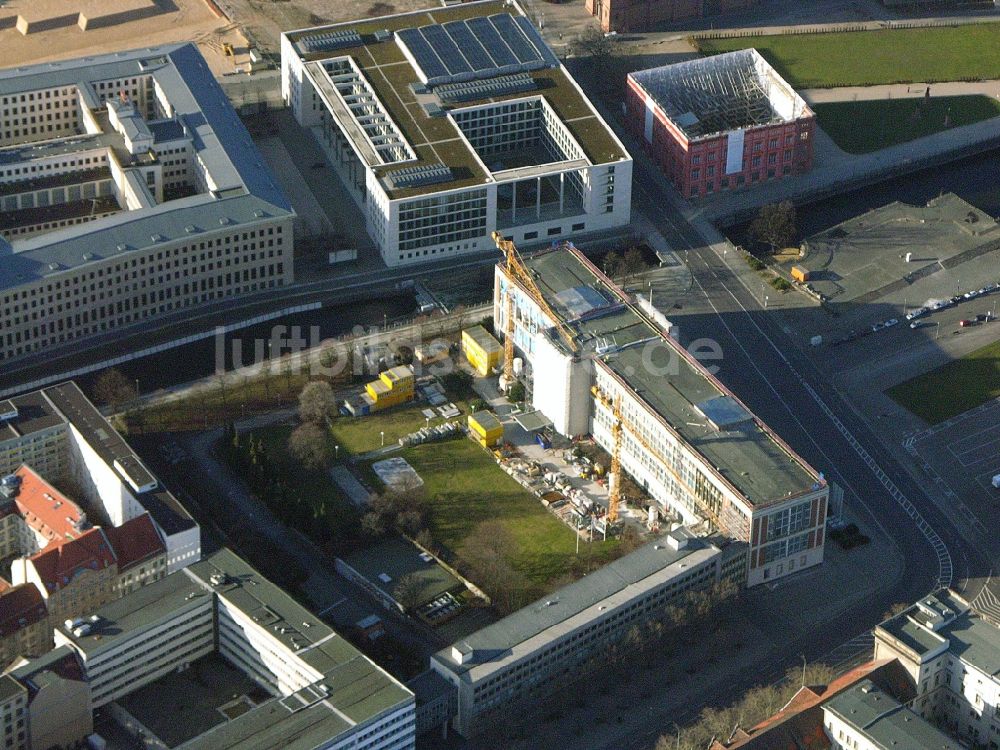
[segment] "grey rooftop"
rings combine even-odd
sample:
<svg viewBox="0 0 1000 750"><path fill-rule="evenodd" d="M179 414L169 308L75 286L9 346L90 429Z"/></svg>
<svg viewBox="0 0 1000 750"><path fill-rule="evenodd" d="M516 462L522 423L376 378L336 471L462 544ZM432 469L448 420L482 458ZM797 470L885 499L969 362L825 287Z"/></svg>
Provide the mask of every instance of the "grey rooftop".
<svg viewBox="0 0 1000 750"><path fill-rule="evenodd" d="M14 287L93 262L191 235L189 226L198 234L225 226L255 222L265 217L291 216L294 212L194 43L180 43L0 70L0 97L62 86L76 86L81 80L94 81L150 74L173 107L177 125L155 127L161 137L173 136L181 126L215 185L212 191L139 210L123 211L110 217L11 242L0 239L0 289ZM8 154L36 149L52 152L59 149L78 150L96 142L89 136L72 136L43 144L24 144L7 150Z"/></svg>
<svg viewBox="0 0 1000 750"><path fill-rule="evenodd" d="M762 506L818 489L819 476L765 425L748 411L722 383L712 376L676 342L657 328L638 308L630 304L628 296L573 247L559 247L524 259L545 299L555 313L568 322L582 353L600 360L653 411L753 505ZM557 337L549 331L550 340L559 345Z"/></svg>

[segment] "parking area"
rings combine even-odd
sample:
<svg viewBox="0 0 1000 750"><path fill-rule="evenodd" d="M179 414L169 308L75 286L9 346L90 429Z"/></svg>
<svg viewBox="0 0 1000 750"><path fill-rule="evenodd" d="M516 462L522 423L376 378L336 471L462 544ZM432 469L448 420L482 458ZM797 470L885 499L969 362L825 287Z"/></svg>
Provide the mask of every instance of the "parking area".
<svg viewBox="0 0 1000 750"><path fill-rule="evenodd" d="M827 300L824 308L802 313L798 321L806 338L821 335L825 346L852 343L894 327L912 329L937 336L966 319L977 323L976 318L996 313L996 286L1000 279L1000 225L991 217L953 194L946 194L922 206L893 203L858 216L805 240L803 255L781 265L788 274L794 264L809 273L808 286ZM924 313L911 321L905 317L917 309Z"/></svg>
<svg viewBox="0 0 1000 750"><path fill-rule="evenodd" d="M986 535L1000 523L1000 490L991 485L992 478L1000 473L1000 400L993 400L917 434L907 441L906 447L922 464L924 470L943 497L980 533Z"/></svg>

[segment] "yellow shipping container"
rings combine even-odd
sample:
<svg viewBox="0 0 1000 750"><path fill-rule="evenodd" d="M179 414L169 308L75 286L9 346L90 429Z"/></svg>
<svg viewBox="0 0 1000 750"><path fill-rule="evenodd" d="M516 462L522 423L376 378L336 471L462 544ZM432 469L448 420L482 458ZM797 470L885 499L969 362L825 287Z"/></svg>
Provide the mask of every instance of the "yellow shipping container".
<svg viewBox="0 0 1000 750"><path fill-rule="evenodd" d="M488 411L480 411L469 415L468 420L469 427L477 441L485 447L493 447L502 441L504 433L503 425L495 415Z"/></svg>
<svg viewBox="0 0 1000 750"><path fill-rule="evenodd" d="M383 409L410 401L414 395L414 379L412 369L406 366L398 366L381 373L379 379L368 383L365 390L372 400L372 410Z"/></svg>
<svg viewBox="0 0 1000 750"><path fill-rule="evenodd" d="M501 360L503 349L500 343L481 326L475 326L463 331L462 336L462 350L468 361L481 376L487 376L497 367Z"/></svg>

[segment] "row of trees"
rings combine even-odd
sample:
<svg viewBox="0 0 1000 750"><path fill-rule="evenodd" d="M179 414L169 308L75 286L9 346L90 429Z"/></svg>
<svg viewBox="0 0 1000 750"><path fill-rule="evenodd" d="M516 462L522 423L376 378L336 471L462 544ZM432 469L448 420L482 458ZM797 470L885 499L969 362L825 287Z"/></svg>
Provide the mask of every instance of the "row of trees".
<svg viewBox="0 0 1000 750"><path fill-rule="evenodd" d="M303 472L309 473L320 470L306 465L296 447L296 434L305 428L319 429L312 423L301 426L290 435L286 455L273 455L261 438L251 433L240 434L231 423L225 427L224 458L246 483L252 494L269 508L281 522L303 532L321 545L348 546L356 541L358 517L346 503L330 507L327 494L306 492L301 489L310 485L303 479Z"/></svg>
<svg viewBox="0 0 1000 750"><path fill-rule="evenodd" d="M664 609L660 616L634 626L618 641L608 643L594 652L588 661L538 686L534 694L526 692L518 699L495 711L485 720L503 728L494 735L506 737L530 737L531 726L544 716L554 719L561 717L567 704L567 696L572 696L572 704L579 707L596 698L603 702L610 691L644 669L652 668L665 651L678 652L677 643L704 637L706 631L717 629L729 610L738 605L738 589L732 582L724 581L707 590L689 592L675 604ZM703 750L709 746L707 742L696 747ZM682 745L687 750L692 750L697 746Z"/></svg>
<svg viewBox="0 0 1000 750"><path fill-rule="evenodd" d="M611 251L606 254L602 262L602 269L607 276L620 279L625 283L647 269L647 264L640 249L633 245L622 254L616 251Z"/></svg>

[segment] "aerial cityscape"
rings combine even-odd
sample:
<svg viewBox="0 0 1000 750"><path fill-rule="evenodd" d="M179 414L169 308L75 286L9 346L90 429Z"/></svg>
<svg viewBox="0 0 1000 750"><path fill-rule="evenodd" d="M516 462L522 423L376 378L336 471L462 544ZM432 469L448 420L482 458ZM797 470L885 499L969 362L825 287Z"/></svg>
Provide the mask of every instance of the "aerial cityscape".
<svg viewBox="0 0 1000 750"><path fill-rule="evenodd" d="M1000 750L1000 0L0 0L0 749L23 750Z"/></svg>

